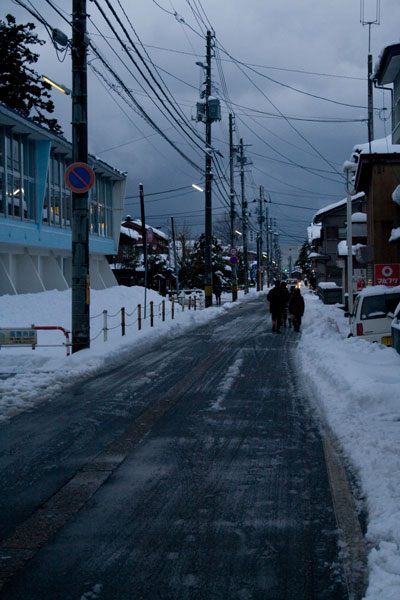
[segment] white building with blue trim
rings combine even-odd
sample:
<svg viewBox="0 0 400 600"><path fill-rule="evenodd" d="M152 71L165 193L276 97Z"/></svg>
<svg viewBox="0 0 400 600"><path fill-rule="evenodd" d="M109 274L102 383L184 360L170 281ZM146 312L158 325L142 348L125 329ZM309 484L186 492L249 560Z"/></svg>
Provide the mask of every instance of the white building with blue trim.
<svg viewBox="0 0 400 600"><path fill-rule="evenodd" d="M51 132L0 103L0 295L38 292L53 289L64 290L71 287L71 270L72 264L71 241L72 192L65 186L64 172L72 161L72 144L62 137ZM89 194L90 222L89 246L91 287L96 290L118 285L105 257L118 252L121 219L126 183L126 175L95 157L89 155L89 163L95 173L95 183Z"/></svg>

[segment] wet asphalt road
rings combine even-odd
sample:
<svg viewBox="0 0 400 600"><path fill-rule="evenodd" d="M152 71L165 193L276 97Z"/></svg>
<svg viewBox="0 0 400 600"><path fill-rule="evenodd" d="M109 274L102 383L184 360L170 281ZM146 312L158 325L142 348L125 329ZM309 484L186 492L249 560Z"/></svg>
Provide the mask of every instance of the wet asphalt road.
<svg viewBox="0 0 400 600"><path fill-rule="evenodd" d="M13 553L36 547L20 570L10 569L13 576L4 585L1 597L7 600L113 600L194 599L215 600L343 600L349 598L338 548L339 539L319 429L292 364L298 334L289 329L278 335L271 332L265 300L258 299L233 308L208 324L137 353L131 352L123 363L112 365L110 371L72 387L69 391L0 427L0 505L1 565L12 562ZM70 508L88 480L87 473L98 482L76 510ZM49 523L66 514L54 528L54 535L46 537L37 515L45 513ZM55 493L68 489L65 499L52 504ZM33 543L28 532L37 527L40 534ZM14 533L23 522L28 525L20 536Z"/></svg>

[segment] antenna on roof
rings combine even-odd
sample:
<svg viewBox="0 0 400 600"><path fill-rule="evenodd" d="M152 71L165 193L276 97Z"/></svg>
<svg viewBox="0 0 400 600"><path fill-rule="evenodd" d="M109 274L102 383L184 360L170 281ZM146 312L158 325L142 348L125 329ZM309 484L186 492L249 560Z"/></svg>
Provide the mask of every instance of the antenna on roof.
<svg viewBox="0 0 400 600"><path fill-rule="evenodd" d="M363 26L368 25L369 32L368 33L368 130L369 152L371 155L371 143L374 138L373 105L373 86L372 73L373 69L371 49L371 25L380 25L380 0L367 0L368 10L366 10L366 0L360 0L360 21ZM372 7L375 2L375 11Z"/></svg>
<svg viewBox="0 0 400 600"><path fill-rule="evenodd" d="M376 25L380 25L380 0L367 0L368 7L367 11L365 6L366 2L365 0L360 0L360 21L363 26L368 25L369 31L369 36L368 51L370 54L371 48L371 26L375 24ZM375 10L373 10L372 6L375 1Z"/></svg>

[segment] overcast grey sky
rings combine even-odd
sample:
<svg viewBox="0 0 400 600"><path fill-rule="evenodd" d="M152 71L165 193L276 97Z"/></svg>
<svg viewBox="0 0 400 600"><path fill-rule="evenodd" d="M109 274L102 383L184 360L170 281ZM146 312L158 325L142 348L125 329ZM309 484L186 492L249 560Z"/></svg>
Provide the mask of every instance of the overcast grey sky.
<svg viewBox="0 0 400 600"><path fill-rule="evenodd" d="M212 126L213 145L224 155L219 158L220 170L228 175L228 113L234 110L236 123L235 144L242 137L252 164L246 176L246 196L255 222L255 200L261 184L271 199L270 216L276 217L282 245L305 240L307 224L316 210L345 196L342 166L356 143L368 141L366 120L368 28L360 23L360 0L247 0L112 0L112 4L131 38L143 55L142 42L152 61L147 64L173 103L177 103L189 120L194 116L204 72L194 62L205 59L205 28L213 26L218 49L212 65L215 93L222 101L222 121ZM204 228L204 195L185 186L201 182L201 174L186 161L123 100L114 80L91 50L88 57L89 151L119 169L128 171L127 197L138 195L138 183L143 182L146 196L147 222L168 231L169 216L174 216L177 224L189 223L197 235ZM203 153L165 117L166 111L125 53L94 1L88 1L88 29L92 41L141 105L170 140L199 167L204 168ZM71 87L71 60L69 52L64 56L57 54L44 27L23 8L11 0L2 0L1 17L10 12L21 22L33 21L46 45L41 48L37 70ZM399 0L381 0L381 24L372 26L372 51L375 62L383 46L399 41L400 5ZM71 38L72 0L54 0L53 4L64 15L65 20L44 0L21 0L30 8L34 7L51 26L60 28ZM390 128L389 103L389 92L375 91L375 138L388 135ZM53 91L57 117L67 138L71 139L71 102L69 97ZM222 197L216 190L213 198L214 220L227 211L228 187L220 182ZM122 41L128 39L104 0L97 1ZM139 206L137 198L126 198L125 214L139 217ZM376 0L364 0L365 18L371 21L375 15ZM191 121L192 127L204 138L204 125ZM158 195L149 195L177 188L183 189ZM240 191L239 179L236 175L236 192ZM190 133L201 147L200 140Z"/></svg>

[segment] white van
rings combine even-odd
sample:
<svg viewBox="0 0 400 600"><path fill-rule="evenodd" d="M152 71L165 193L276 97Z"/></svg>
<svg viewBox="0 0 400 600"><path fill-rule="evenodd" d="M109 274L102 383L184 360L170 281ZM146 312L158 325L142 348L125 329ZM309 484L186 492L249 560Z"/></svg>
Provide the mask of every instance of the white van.
<svg viewBox="0 0 400 600"><path fill-rule="evenodd" d="M350 315L350 336L361 336L369 341L382 343L391 346L391 324L396 308L400 301L400 286L391 287L379 285L377 286L369 286L362 290L355 300L352 315Z"/></svg>

